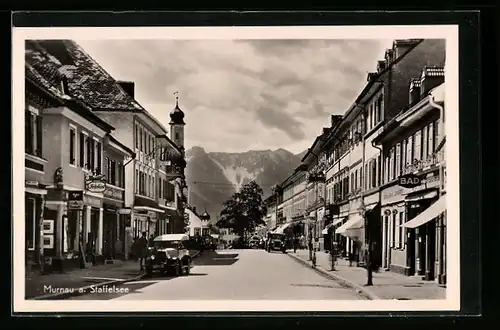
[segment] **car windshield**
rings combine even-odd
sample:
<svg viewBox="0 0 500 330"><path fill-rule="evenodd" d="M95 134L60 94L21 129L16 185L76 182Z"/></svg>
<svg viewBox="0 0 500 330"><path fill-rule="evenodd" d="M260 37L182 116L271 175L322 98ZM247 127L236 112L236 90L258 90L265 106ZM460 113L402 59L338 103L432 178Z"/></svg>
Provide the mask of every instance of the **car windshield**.
<svg viewBox="0 0 500 330"><path fill-rule="evenodd" d="M179 243L178 241L154 241L154 247L157 248L161 249L172 248L177 248Z"/></svg>

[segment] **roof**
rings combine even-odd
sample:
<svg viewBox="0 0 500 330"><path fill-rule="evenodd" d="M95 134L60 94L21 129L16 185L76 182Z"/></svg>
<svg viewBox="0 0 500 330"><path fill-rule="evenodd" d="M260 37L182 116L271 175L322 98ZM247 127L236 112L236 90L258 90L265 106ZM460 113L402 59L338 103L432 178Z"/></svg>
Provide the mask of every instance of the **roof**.
<svg viewBox="0 0 500 330"><path fill-rule="evenodd" d="M40 40L35 41L40 47L39 53L45 51L55 57L59 62L58 73L64 72L68 80L68 86L70 94L76 98L85 102L95 109L124 110L138 111L144 110L142 106L126 93L112 77L75 42L71 40Z"/></svg>
<svg viewBox="0 0 500 330"><path fill-rule="evenodd" d="M133 157L135 158L135 152L133 152L133 151L118 140L115 137L108 133L107 135L111 141L112 141L117 144L126 151Z"/></svg>
<svg viewBox="0 0 500 330"><path fill-rule="evenodd" d="M154 240L155 242L160 241L182 241L189 240L189 236L186 234L164 234L166 235L161 235L156 237Z"/></svg>
<svg viewBox="0 0 500 330"><path fill-rule="evenodd" d="M57 73L59 64L49 56L44 55L40 52L32 49L27 49L25 67L25 79L29 82L61 105L66 106L74 112L85 118L94 124L109 132L115 128L90 111L92 110L86 104L67 95L60 89L56 87L65 81L65 77ZM28 48L31 44L27 43Z"/></svg>
<svg viewBox="0 0 500 330"><path fill-rule="evenodd" d="M180 146L179 146L174 142L165 134L160 134L155 137L157 138L162 138L166 139L169 144L180 153L182 154L183 151Z"/></svg>

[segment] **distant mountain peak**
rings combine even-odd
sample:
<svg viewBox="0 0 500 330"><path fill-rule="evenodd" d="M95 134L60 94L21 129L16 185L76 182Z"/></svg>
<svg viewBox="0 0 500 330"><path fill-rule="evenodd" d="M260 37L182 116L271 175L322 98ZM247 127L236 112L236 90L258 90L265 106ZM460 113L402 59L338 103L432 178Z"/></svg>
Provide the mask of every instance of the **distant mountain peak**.
<svg viewBox="0 0 500 330"><path fill-rule="evenodd" d="M190 186L190 204L199 208L206 208L210 214L218 214L222 208L222 203L231 197L233 193L252 180L256 181L264 191L264 198L270 194L272 186L286 179L300 163L301 157L283 148L260 150L250 150L242 152L206 152L202 147L196 146L187 151L188 159L186 174L187 181Z"/></svg>

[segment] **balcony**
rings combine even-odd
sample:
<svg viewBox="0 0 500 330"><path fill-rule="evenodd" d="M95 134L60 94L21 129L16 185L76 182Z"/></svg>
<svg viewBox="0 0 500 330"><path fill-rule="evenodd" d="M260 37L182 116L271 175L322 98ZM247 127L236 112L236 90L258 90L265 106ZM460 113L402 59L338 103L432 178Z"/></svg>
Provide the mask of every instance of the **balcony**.
<svg viewBox="0 0 500 330"><path fill-rule="evenodd" d="M36 171L43 172L44 172L44 166L48 161L42 158L41 156L41 152L30 153L26 152L25 153L25 167Z"/></svg>
<svg viewBox="0 0 500 330"><path fill-rule="evenodd" d="M420 160L414 159L412 163L408 164L405 165L402 169L402 175L416 172L429 168L433 166L437 166L444 157L442 152L438 152L431 155L424 159Z"/></svg>
<svg viewBox="0 0 500 330"><path fill-rule="evenodd" d="M124 188L122 188L112 185L108 183L107 185L106 183L106 189L103 194L105 198L108 198L121 201L124 201Z"/></svg>

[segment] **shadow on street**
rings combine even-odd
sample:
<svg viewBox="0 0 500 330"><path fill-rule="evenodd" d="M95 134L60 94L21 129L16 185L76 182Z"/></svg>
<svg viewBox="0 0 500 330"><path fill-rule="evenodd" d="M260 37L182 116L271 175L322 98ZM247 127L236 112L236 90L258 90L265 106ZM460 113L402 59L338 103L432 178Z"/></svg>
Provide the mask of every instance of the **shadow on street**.
<svg viewBox="0 0 500 330"><path fill-rule="evenodd" d="M227 266L232 265L239 260L238 258L239 253L219 253L216 251L204 251L201 257L197 259L196 265L205 266Z"/></svg>

